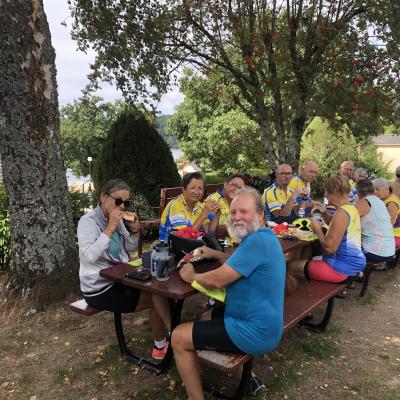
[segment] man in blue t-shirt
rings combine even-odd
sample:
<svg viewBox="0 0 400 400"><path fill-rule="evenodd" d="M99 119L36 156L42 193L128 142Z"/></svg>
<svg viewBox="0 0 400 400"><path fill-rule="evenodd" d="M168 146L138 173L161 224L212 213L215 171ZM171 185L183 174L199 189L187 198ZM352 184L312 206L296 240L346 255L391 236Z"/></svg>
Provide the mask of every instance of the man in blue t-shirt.
<svg viewBox="0 0 400 400"><path fill-rule="evenodd" d="M284 255L278 239L270 229L264 227L264 217L262 201L256 190L244 186L231 203L230 224L236 236L241 239L241 243L230 258L224 253L205 247L200 248L203 257L217 259L222 265L217 269L203 273L196 273L191 263L185 264L180 271L181 278L189 283L195 281L207 288L219 288L226 287L226 305L218 307L207 313L198 321L181 324L172 332L172 342L177 368L186 388L189 398L203 399L203 394L197 359L196 350L210 350L258 355L272 351L279 343L283 330L283 311L286 267Z"/></svg>

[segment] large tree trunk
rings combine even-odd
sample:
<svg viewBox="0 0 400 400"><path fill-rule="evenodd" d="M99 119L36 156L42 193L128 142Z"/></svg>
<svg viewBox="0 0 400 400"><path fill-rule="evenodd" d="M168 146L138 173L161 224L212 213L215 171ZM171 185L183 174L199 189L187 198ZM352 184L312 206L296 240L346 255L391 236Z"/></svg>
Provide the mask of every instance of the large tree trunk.
<svg viewBox="0 0 400 400"><path fill-rule="evenodd" d="M71 286L77 273L78 259L70 209L68 204L66 180L61 151L59 129L59 119L54 50L52 46L48 24L43 9L42 0L13 0L0 3L0 138L1 142L0 149L4 181L9 200L13 257L7 288L27 295L39 305L62 297Z"/></svg>

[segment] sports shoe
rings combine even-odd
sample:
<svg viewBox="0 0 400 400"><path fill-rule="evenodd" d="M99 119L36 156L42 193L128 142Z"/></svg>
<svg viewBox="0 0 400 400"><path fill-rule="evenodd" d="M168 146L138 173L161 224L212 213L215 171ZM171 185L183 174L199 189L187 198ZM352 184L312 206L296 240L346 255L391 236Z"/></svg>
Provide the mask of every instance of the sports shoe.
<svg viewBox="0 0 400 400"><path fill-rule="evenodd" d="M253 395L257 395L258 392L264 390L265 388L265 386L260 380L257 376L252 373L252 377L251 377L249 382L248 393Z"/></svg>
<svg viewBox="0 0 400 400"><path fill-rule="evenodd" d="M169 346L169 342L167 341L165 345L162 349L159 349L155 346L153 346L152 353L152 358L156 360L163 360L167 352Z"/></svg>
<svg viewBox="0 0 400 400"><path fill-rule="evenodd" d="M336 294L336 298L345 299L347 295L347 291L348 290L344 289L343 290L339 292Z"/></svg>

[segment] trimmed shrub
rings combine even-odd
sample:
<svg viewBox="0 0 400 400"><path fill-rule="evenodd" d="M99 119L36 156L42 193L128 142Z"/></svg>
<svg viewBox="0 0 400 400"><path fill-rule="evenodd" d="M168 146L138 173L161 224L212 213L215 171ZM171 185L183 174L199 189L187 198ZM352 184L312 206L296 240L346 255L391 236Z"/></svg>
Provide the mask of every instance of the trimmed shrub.
<svg viewBox="0 0 400 400"><path fill-rule="evenodd" d="M111 178L121 178L129 184L133 192L142 194L150 206L158 206L160 189L164 187L179 186L180 178L169 147L159 134L153 124L143 112L133 107L127 107L119 116L112 126L104 144L99 158L94 166L94 183L97 194L102 184Z"/></svg>

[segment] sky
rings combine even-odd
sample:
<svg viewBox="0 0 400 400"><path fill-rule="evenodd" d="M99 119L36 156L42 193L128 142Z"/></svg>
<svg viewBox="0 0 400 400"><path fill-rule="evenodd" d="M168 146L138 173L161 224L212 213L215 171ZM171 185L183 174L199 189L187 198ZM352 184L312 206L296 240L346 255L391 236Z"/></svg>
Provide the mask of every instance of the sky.
<svg viewBox="0 0 400 400"><path fill-rule="evenodd" d="M45 12L49 23L53 46L56 52L56 59L59 105L63 106L82 96L81 91L85 86L88 81L86 77L89 72L89 65L94 61L94 52L86 54L77 50L76 44L70 37L70 30L72 21L68 7L67 0L43 0ZM174 107L183 100L183 95L176 89L163 96L159 105L158 109L162 114L169 115L174 112ZM100 96L106 101L114 101L115 99L122 98L122 94L114 87L106 83L102 83L103 89L94 94ZM66 27L60 24L64 21L68 25Z"/></svg>

